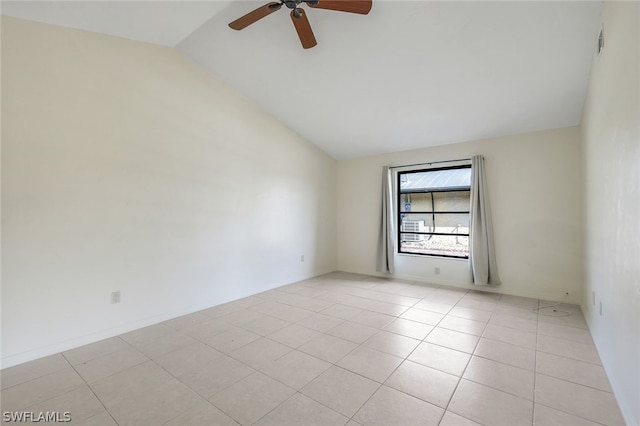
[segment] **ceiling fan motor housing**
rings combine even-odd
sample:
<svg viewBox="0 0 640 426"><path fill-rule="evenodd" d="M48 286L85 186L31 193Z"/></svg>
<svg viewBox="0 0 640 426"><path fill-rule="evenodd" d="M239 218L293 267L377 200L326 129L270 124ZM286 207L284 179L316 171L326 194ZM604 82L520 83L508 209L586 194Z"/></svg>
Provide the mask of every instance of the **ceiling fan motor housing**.
<svg viewBox="0 0 640 426"><path fill-rule="evenodd" d="M372 0L276 0L266 4L242 16L229 24L229 27L235 30L241 30L261 19L277 11L284 5L291 10L290 15L299 38L302 44L303 48L307 49L316 46L316 40L304 10L298 7L303 3L307 3L308 6L315 8L331 10L354 13L366 15L371 10Z"/></svg>

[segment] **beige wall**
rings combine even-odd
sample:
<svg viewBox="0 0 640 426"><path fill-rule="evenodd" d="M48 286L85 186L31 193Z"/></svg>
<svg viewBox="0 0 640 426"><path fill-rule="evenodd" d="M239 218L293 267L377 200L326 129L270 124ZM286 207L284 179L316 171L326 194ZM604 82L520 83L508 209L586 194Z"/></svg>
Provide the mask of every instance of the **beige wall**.
<svg viewBox="0 0 640 426"><path fill-rule="evenodd" d="M499 271L503 284L495 291L522 296L579 302L582 293L581 204L580 131L575 127L396 153L357 159L340 161L338 169L338 249L339 269L351 272L374 274L379 223L381 169L383 165L396 166L424 162L462 159L477 154L484 155L493 214ZM479 288L471 286L468 260L463 260L395 255L395 277L426 282L445 284L468 288ZM440 274L434 273L437 266Z"/></svg>
<svg viewBox="0 0 640 426"><path fill-rule="evenodd" d="M2 360L5 367L173 317L336 269L335 178L336 162L173 49L111 37L2 17ZM120 290L122 303L110 305L110 292Z"/></svg>
<svg viewBox="0 0 640 426"><path fill-rule="evenodd" d="M623 414L628 425L640 425L640 98L640 2L604 2L602 14L605 38L605 47L600 56L594 56L587 100L583 116L582 126L584 161L584 184L586 221L585 289L582 307Z"/></svg>

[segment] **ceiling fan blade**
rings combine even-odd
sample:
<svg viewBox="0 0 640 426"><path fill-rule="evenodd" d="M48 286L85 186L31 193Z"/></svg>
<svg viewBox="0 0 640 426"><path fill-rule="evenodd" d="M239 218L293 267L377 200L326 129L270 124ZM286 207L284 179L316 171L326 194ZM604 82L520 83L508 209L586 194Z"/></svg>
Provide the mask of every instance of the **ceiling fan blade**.
<svg viewBox="0 0 640 426"><path fill-rule="evenodd" d="M312 29L306 15L305 11L302 9L297 9L291 11L290 15L301 42L304 49L308 49L317 45ZM296 17L296 10L298 13L299 17Z"/></svg>
<svg viewBox="0 0 640 426"><path fill-rule="evenodd" d="M236 20L230 23L229 27L236 30L241 30L250 25L272 13L278 10L282 7L282 4L275 2L271 2L252 11L248 13Z"/></svg>
<svg viewBox="0 0 640 426"><path fill-rule="evenodd" d="M345 12L356 13L365 15L369 13L372 7L372 0L321 0L315 5L311 2L307 2L308 6L315 8L332 10Z"/></svg>

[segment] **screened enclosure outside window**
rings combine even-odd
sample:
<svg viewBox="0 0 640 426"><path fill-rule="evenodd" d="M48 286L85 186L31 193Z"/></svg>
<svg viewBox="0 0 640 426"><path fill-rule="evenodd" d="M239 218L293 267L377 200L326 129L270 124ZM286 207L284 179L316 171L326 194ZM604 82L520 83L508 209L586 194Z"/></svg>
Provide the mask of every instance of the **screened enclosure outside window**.
<svg viewBox="0 0 640 426"><path fill-rule="evenodd" d="M469 258L469 223L470 201L471 166L463 166L413 171L398 172L397 176L398 198L397 214L398 222L398 253L459 258Z"/></svg>

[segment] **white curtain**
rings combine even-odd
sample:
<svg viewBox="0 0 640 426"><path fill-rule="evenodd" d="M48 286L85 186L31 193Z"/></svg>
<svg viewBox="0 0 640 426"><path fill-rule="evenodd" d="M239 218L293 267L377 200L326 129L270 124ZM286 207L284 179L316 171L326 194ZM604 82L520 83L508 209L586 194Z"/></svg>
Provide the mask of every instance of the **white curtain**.
<svg viewBox="0 0 640 426"><path fill-rule="evenodd" d="M484 160L482 156L472 156L472 165L471 191L470 200L471 204L470 219L470 260L472 280L475 285L497 285L501 283L498 273L494 245L492 221L484 169Z"/></svg>
<svg viewBox="0 0 640 426"><path fill-rule="evenodd" d="M382 174L381 218L378 243L377 264L376 271L386 273L393 273L394 267L394 210L392 185L393 183L392 176L392 172L388 166L384 166Z"/></svg>

